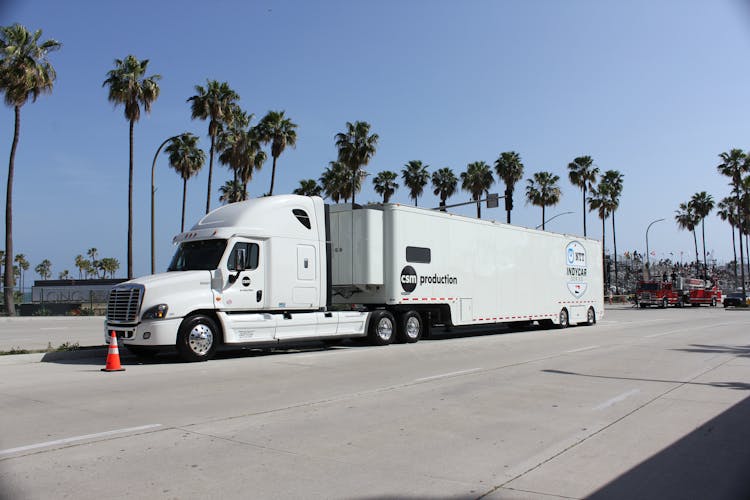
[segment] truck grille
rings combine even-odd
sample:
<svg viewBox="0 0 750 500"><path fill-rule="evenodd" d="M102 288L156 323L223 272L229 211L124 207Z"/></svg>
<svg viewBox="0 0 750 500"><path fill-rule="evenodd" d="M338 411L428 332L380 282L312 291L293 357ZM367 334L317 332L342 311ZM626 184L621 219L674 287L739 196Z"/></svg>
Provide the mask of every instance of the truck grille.
<svg viewBox="0 0 750 500"><path fill-rule="evenodd" d="M122 286L111 289L107 309L107 318L108 322L117 323L136 323L141 303L144 288L141 286Z"/></svg>

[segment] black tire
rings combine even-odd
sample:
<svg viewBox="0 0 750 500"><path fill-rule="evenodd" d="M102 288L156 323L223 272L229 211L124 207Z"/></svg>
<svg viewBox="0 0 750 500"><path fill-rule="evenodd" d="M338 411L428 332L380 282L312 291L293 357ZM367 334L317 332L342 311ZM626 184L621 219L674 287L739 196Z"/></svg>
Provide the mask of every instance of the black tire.
<svg viewBox="0 0 750 500"><path fill-rule="evenodd" d="M712 307L716 307L717 305L717 301L715 297L712 297L710 305Z"/></svg>
<svg viewBox="0 0 750 500"><path fill-rule="evenodd" d="M132 354L139 358L146 359L153 359L158 353L157 349L142 346L134 345L125 345L125 348Z"/></svg>
<svg viewBox="0 0 750 500"><path fill-rule="evenodd" d="M648 305L649 304L641 303L639 305L641 309L645 309Z"/></svg>
<svg viewBox="0 0 750 500"><path fill-rule="evenodd" d="M424 322L420 314L412 310L404 313L399 316L397 332L397 341L400 343L416 343L422 336L424 328Z"/></svg>
<svg viewBox="0 0 750 500"><path fill-rule="evenodd" d="M595 324L596 322L596 315L595 311L593 307L589 307L588 311L587 312L587 318L586 325L591 326Z"/></svg>
<svg viewBox="0 0 750 500"><path fill-rule="evenodd" d="M667 308L669 303L667 298L663 298L662 302L661 303L660 308Z"/></svg>
<svg viewBox="0 0 750 500"><path fill-rule="evenodd" d="M214 320L206 315L198 314L185 318L179 328L177 339L177 349L180 356L184 361L190 362L207 361L213 357L221 340L221 333Z"/></svg>
<svg viewBox="0 0 750 500"><path fill-rule="evenodd" d="M371 344L381 346L390 344L395 340L396 334L395 320L392 314L385 310L372 311L368 327L368 339Z"/></svg>
<svg viewBox="0 0 750 500"><path fill-rule="evenodd" d="M569 325L569 315L567 309L564 308L560 310L559 317L559 321L558 326L557 324L558 329L563 329L568 327Z"/></svg>

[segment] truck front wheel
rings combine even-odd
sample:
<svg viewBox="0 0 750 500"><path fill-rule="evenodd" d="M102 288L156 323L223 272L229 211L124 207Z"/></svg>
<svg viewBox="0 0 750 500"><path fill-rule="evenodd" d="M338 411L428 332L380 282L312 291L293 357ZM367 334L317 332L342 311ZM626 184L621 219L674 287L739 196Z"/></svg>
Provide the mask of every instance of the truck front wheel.
<svg viewBox="0 0 750 500"><path fill-rule="evenodd" d="M415 343L421 338L423 331L423 321L421 316L416 312L412 310L404 313L400 316L397 333L399 343Z"/></svg>
<svg viewBox="0 0 750 500"><path fill-rule="evenodd" d="M559 316L559 321L558 328L561 329L567 328L569 325L569 317L567 309L563 309L560 311Z"/></svg>
<svg viewBox="0 0 750 500"><path fill-rule="evenodd" d="M214 356L220 337L219 330L214 320L206 315L197 314L185 318L179 328L177 339L177 349L179 354L182 359L189 362L206 361L210 359Z"/></svg>
<svg viewBox="0 0 750 500"><path fill-rule="evenodd" d="M368 327L368 339L372 345L379 345L379 346L391 344L393 342L395 335L395 321L393 315L389 312L385 310L378 310L371 313L370 321Z"/></svg>
<svg viewBox="0 0 750 500"><path fill-rule="evenodd" d="M589 307L588 311L587 312L587 318L586 325L590 326L595 324L596 322L596 315L595 311L593 307Z"/></svg>

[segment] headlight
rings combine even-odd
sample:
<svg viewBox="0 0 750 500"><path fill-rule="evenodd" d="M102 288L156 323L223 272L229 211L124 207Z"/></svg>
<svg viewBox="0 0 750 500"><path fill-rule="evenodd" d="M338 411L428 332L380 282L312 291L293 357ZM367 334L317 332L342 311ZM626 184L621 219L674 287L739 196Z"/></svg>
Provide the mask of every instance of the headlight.
<svg viewBox="0 0 750 500"><path fill-rule="evenodd" d="M143 313L142 318L143 320L156 319L162 319L166 317L168 309L168 305L164 304L159 304L149 309Z"/></svg>

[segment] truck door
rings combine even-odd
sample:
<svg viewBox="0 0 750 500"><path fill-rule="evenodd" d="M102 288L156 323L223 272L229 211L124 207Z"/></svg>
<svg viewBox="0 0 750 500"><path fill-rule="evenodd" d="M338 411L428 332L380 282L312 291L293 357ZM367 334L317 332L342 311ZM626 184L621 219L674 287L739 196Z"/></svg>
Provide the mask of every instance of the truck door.
<svg viewBox="0 0 750 500"><path fill-rule="evenodd" d="M223 291L221 295L221 300L216 304L220 309L229 311L258 310L265 309L267 298L265 283L265 246L264 241L241 238L234 240L232 248L222 270L223 281Z"/></svg>

